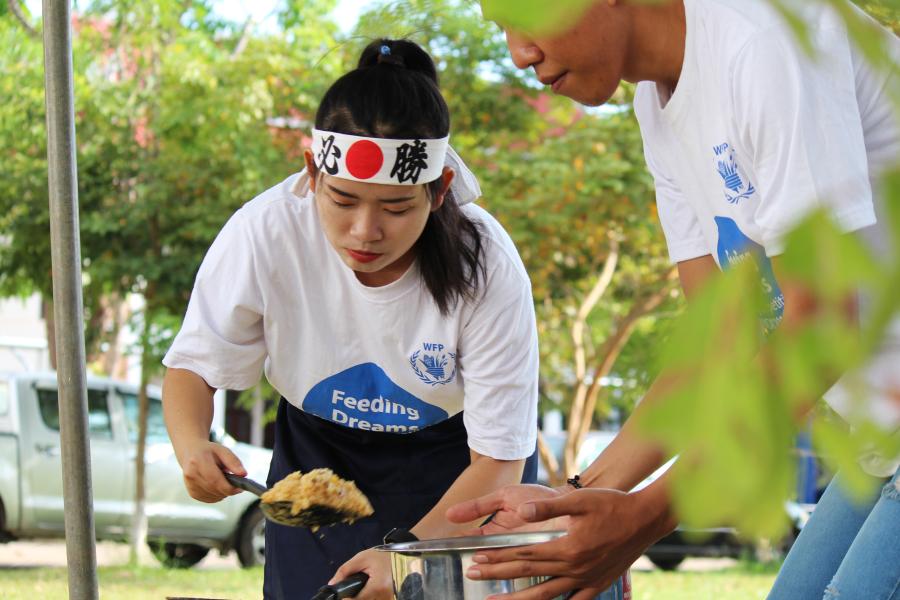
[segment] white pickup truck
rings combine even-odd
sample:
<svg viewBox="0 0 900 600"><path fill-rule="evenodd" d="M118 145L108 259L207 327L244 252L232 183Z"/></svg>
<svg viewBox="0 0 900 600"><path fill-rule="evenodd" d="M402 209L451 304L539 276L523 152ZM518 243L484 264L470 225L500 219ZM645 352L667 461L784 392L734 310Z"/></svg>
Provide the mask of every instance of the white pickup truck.
<svg viewBox="0 0 900 600"><path fill-rule="evenodd" d="M0 374L0 543L19 539L64 537L64 522L57 382L54 373ZM148 544L164 565L187 568L199 562L213 548L223 553L235 549L243 566L262 565L264 558L264 520L257 506L257 497L246 492L211 505L192 500L185 490L181 473L163 422L159 389L151 389L146 452L146 511L148 518ZM101 540L125 540L130 529L134 503L138 394L137 387L108 379L88 378L88 413L96 537ZM265 482L272 451L242 443L220 433L215 437L239 456L252 479Z"/></svg>

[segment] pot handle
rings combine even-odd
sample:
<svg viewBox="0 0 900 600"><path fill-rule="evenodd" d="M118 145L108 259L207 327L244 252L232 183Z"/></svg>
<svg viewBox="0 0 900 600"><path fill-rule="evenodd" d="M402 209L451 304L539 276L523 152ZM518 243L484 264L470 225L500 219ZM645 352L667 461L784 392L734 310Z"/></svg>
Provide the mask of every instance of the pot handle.
<svg viewBox="0 0 900 600"><path fill-rule="evenodd" d="M340 600L354 597L362 590L370 576L362 571L351 575L345 579L331 585L322 586L311 600Z"/></svg>

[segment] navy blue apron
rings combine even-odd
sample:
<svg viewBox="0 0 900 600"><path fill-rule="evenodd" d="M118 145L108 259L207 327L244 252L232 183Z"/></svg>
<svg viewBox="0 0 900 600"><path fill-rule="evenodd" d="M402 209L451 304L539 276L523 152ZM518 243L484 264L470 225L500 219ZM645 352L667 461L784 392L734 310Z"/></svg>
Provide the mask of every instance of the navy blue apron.
<svg viewBox="0 0 900 600"><path fill-rule="evenodd" d="M289 527L267 522L265 530L266 556L264 575L264 600L309 600L321 586L325 585L341 565L362 550L381 544L383 536L394 527L410 529L436 504L450 486L471 462L462 413L414 433L400 434L351 429L303 412L281 398L275 423L275 445L267 483L270 487L290 473L326 467L342 478L353 481L372 503L375 514L350 525L345 524L321 528L315 533L306 528ZM536 481L537 455L536 451L526 462L522 482Z"/></svg>

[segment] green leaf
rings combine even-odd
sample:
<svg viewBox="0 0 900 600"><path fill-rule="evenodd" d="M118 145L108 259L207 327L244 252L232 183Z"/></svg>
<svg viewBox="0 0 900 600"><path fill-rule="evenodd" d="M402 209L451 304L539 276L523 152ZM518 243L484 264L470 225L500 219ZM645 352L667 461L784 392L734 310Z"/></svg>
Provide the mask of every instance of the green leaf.
<svg viewBox="0 0 900 600"><path fill-rule="evenodd" d="M550 3L540 0L481 0L484 18L493 21L505 27L534 35L550 35L564 31L577 22L586 9L590 7L594 0L558 0Z"/></svg>

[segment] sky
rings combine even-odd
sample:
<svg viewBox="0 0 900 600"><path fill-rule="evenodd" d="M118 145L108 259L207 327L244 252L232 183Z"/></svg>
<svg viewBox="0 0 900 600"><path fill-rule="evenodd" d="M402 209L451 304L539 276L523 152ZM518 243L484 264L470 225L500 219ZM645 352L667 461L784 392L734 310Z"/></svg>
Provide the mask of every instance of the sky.
<svg viewBox="0 0 900 600"><path fill-rule="evenodd" d="M252 15L258 23L264 23L266 19L271 17L272 11L279 0L254 0L250 2L243 0L218 0L213 2L216 11L224 17L237 22L243 22L247 17ZM340 29L345 32L349 32L357 22L361 10L368 5L376 4L376 0L339 0L333 15ZM25 3L31 13L36 16L41 14L41 0L26 0Z"/></svg>
<svg viewBox="0 0 900 600"><path fill-rule="evenodd" d="M214 3L221 14L231 20L241 22L250 14L255 17L258 22L264 22L267 16L271 14L274 7L278 4L278 0L255 0L249 3L245 0L220 0ZM361 10L368 5L377 3L372 0L339 0L333 15L340 29L345 32L349 32L357 22Z"/></svg>

